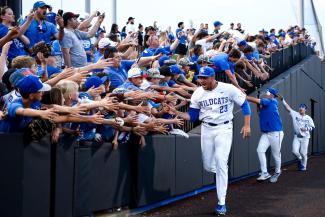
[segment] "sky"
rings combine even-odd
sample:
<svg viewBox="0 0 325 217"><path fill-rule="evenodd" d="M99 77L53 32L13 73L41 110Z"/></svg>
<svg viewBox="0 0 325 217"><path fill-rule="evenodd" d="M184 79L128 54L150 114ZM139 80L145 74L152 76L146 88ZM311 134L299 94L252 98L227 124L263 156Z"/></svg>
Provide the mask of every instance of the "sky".
<svg viewBox="0 0 325 217"><path fill-rule="evenodd" d="M214 21L218 20L222 22L224 30L228 29L230 22L241 22L243 28L249 33L254 34L263 28L268 30L271 28L279 29L298 24L297 15L297 8L299 0L205 0L192 1L184 0L166 0L162 1L150 0L117 0L117 23L121 29L125 24L129 15L135 17L136 26L140 23L145 26L152 25L154 21L158 21L158 26L163 30L170 26L174 29L177 27L177 23L181 21L185 22L185 28L190 27L192 22L194 29L198 27L200 23L208 23L211 28ZM71 11L85 15L85 5L84 0L43 0L48 4L52 5L55 12L60 8L66 11ZM104 24L108 30L112 24L111 13L111 0L91 0L91 12L96 9L106 13L107 17ZM319 20L323 27L323 35L325 36L325 0L314 0L315 5ZM311 17L310 8L306 3L306 17L305 22L307 29L316 27L308 25L315 23ZM23 14L25 15L32 6L35 0L23 0Z"/></svg>

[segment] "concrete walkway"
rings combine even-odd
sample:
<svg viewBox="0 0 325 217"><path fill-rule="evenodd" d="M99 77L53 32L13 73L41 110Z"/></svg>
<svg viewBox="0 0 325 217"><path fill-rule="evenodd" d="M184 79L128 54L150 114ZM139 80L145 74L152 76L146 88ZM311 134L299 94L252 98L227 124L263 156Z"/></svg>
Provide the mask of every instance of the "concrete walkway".
<svg viewBox="0 0 325 217"><path fill-rule="evenodd" d="M258 183L255 178L252 178L232 184L228 190L227 204L228 210L227 216L232 217L325 217L325 155L313 157L309 160L309 164L306 172L300 172L296 170L296 164L283 168L283 172L279 179L278 183L273 184L268 182ZM155 217L178 217L182 216L195 217L214 216L213 211L216 204L216 198L214 190L194 197L180 201L158 209L143 214L140 216Z"/></svg>

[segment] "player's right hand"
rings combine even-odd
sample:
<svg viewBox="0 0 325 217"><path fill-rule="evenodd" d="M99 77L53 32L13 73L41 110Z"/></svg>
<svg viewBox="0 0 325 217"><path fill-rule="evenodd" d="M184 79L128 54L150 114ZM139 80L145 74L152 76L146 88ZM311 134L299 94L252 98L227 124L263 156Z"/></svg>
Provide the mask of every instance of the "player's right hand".
<svg viewBox="0 0 325 217"><path fill-rule="evenodd" d="M251 132L250 126L248 125L244 125L241 131L241 134L243 134L243 137L244 139L250 136Z"/></svg>

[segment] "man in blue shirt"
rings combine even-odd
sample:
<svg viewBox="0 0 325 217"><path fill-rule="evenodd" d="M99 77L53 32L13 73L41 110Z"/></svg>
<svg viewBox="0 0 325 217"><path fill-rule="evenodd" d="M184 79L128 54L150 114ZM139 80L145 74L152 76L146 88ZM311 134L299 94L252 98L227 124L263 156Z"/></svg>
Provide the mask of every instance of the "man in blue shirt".
<svg viewBox="0 0 325 217"><path fill-rule="evenodd" d="M178 25L178 29L176 29L176 36L179 40L180 41L175 51L176 54L180 55L180 59L181 58L185 55L186 55L187 51L187 47L186 42L187 44L187 39L186 35L184 31L184 22L179 22Z"/></svg>
<svg viewBox="0 0 325 217"><path fill-rule="evenodd" d="M270 178L270 182L275 183L278 179L281 173L281 145L283 138L284 134L283 132L282 121L279 114L278 107L278 103L275 98L278 94L278 90L274 88L268 88L266 92L261 99L249 96L247 96L247 100L256 104L257 104L259 112L260 126L262 133L258 146L257 151L260 163L261 169L261 173L257 180L262 181L266 180ZM272 177L267 170L267 166L266 157L265 153L270 146L271 148L272 155L275 161L275 172Z"/></svg>
<svg viewBox="0 0 325 217"><path fill-rule="evenodd" d="M109 59L110 66L105 68L103 72L108 74L109 75L109 79L111 82L110 88L113 89L123 84L127 79L127 72L131 67L133 64L137 64L139 67L146 66L153 62L153 61L157 60L162 56L159 54L155 56L143 57L139 59L137 63L133 60L122 60L122 56L121 55L115 47L108 47L105 52L104 55L104 59Z"/></svg>
<svg viewBox="0 0 325 217"><path fill-rule="evenodd" d="M217 55L212 58L211 57L211 62L213 62L215 69L216 74L219 73L223 73L228 77L232 84L242 91L242 92L246 91L244 89L240 87L237 81L235 74L235 63L241 58L241 54L239 50L235 49L233 49L228 53L230 54L222 53Z"/></svg>
<svg viewBox="0 0 325 217"><path fill-rule="evenodd" d="M32 22L27 30L25 34L28 38L30 40L30 44L29 46L30 48L34 46L34 44L39 43L37 42L43 41L46 43L50 43L51 41L56 39L61 40L63 39L64 33L64 27L63 20L61 16L56 16L56 21L59 26L59 31L57 30L55 25L53 23L46 21L46 16L47 8L49 8L49 5L48 5L42 1L37 1L39 2L34 3L33 10L35 14Z"/></svg>

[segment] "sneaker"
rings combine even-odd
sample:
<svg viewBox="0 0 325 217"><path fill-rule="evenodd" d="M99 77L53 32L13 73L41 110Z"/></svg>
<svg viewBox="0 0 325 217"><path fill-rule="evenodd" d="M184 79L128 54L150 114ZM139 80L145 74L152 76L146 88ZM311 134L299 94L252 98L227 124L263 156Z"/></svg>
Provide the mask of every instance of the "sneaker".
<svg viewBox="0 0 325 217"><path fill-rule="evenodd" d="M225 215L227 210L226 209L226 205L217 205L217 207L215 209L215 213L218 215Z"/></svg>
<svg viewBox="0 0 325 217"><path fill-rule="evenodd" d="M276 183L277 182L279 177L281 173L274 173L270 179L271 184L272 183Z"/></svg>
<svg viewBox="0 0 325 217"><path fill-rule="evenodd" d="M260 175L257 179L257 181L264 181L270 178L272 176L267 172L263 173L260 173Z"/></svg>
<svg viewBox="0 0 325 217"><path fill-rule="evenodd" d="M305 171L306 169L304 165L303 167L303 163L302 165L301 160L299 160L297 166L298 170L301 171Z"/></svg>

